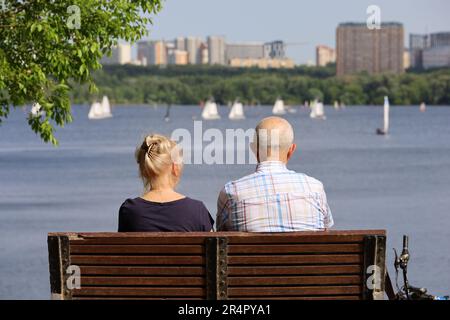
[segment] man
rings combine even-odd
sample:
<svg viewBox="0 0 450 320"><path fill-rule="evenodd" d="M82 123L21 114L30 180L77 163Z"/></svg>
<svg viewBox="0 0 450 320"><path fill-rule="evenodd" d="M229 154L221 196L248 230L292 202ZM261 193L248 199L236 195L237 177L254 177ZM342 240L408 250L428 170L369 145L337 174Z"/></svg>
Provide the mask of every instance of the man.
<svg viewBox="0 0 450 320"><path fill-rule="evenodd" d="M256 172L235 181L228 182L219 193L216 231L269 232L316 231L329 229L333 224L333 218L327 202L325 191L321 182L304 174L288 170L286 166L296 149L293 129L289 122L279 117L270 117L262 120L256 127L255 138L251 146L252 150L255 154L258 162Z"/></svg>

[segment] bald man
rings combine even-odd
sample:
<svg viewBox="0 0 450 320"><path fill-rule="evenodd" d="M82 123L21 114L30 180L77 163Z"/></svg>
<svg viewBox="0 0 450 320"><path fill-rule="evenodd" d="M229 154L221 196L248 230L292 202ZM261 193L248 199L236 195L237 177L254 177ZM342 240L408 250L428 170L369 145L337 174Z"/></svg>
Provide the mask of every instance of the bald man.
<svg viewBox="0 0 450 320"><path fill-rule="evenodd" d="M254 140L251 147L258 161L256 172L235 181L228 182L219 194L216 227L217 231L270 232L319 231L329 229L333 224L333 219L322 183L315 179L304 174L288 170L286 166L296 149L293 127L285 119L277 117L270 117L262 120L256 127Z"/></svg>

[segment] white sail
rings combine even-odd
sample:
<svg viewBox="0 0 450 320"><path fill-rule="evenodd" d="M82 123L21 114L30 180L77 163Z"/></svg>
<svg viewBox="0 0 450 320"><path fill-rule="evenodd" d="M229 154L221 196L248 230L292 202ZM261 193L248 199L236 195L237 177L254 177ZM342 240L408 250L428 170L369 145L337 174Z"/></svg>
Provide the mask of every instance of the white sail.
<svg viewBox="0 0 450 320"><path fill-rule="evenodd" d="M390 105L389 100L387 96L385 96L384 101L384 123L383 130L385 134L387 134L389 130L389 123L390 109Z"/></svg>
<svg viewBox="0 0 450 320"><path fill-rule="evenodd" d="M420 111L422 112L426 112L426 105L423 101L420 106Z"/></svg>
<svg viewBox="0 0 450 320"><path fill-rule="evenodd" d="M319 102L316 100L315 99L311 106L311 110L310 117L313 119L326 119L324 111L324 106L322 102Z"/></svg>
<svg viewBox="0 0 450 320"><path fill-rule="evenodd" d="M339 110L340 107L338 101L335 101L334 104L334 108L337 110Z"/></svg>
<svg viewBox="0 0 450 320"><path fill-rule="evenodd" d="M211 101L207 101L203 109L202 114L202 118L205 120L213 120L220 119L220 115L218 114L217 105L216 103Z"/></svg>
<svg viewBox="0 0 450 320"><path fill-rule="evenodd" d="M107 96L103 96L102 103L101 102L102 109L102 113L106 116L112 116L111 109L111 108L108 97Z"/></svg>
<svg viewBox="0 0 450 320"><path fill-rule="evenodd" d="M238 102L235 102L233 105L231 110L229 114L229 119L235 120L244 119L245 119L245 116L242 103Z"/></svg>
<svg viewBox="0 0 450 320"><path fill-rule="evenodd" d="M34 103L32 106L31 110L31 114L34 116L41 116L42 112L41 109L41 105L38 103Z"/></svg>
<svg viewBox="0 0 450 320"><path fill-rule="evenodd" d="M107 118L112 117L111 109L110 105L109 100L106 95L104 96L101 103L95 102L92 104L87 118L95 120L99 119L103 119Z"/></svg>
<svg viewBox="0 0 450 320"><path fill-rule="evenodd" d="M280 99L277 99L274 105L272 112L275 115L282 115L286 114L285 106L284 105L284 101Z"/></svg>

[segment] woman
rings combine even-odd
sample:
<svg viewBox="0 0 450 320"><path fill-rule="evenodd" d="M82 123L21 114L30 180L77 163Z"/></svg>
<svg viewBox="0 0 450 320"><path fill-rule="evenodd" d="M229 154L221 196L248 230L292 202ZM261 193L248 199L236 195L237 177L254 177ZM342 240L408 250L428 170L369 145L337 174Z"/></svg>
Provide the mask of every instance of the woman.
<svg viewBox="0 0 450 320"><path fill-rule="evenodd" d="M182 154L176 143L161 135L154 134L147 136L141 146L136 149L135 156L138 164L140 176L144 182L145 192L141 197L126 200L122 205L119 212L119 232L143 232L152 231L156 232L177 231L181 232L212 231L213 219L203 203L180 194L174 190L180 179L182 172Z"/></svg>

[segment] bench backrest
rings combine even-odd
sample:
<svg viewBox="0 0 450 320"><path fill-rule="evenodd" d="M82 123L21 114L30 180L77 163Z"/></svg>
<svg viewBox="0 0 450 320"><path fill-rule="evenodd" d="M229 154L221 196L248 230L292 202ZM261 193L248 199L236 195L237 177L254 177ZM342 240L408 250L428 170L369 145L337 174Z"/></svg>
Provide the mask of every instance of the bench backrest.
<svg viewBox="0 0 450 320"><path fill-rule="evenodd" d="M54 299L383 299L385 267L385 231L381 230L361 231L339 231L272 234L250 233L74 233L50 233L48 237L51 291Z"/></svg>

